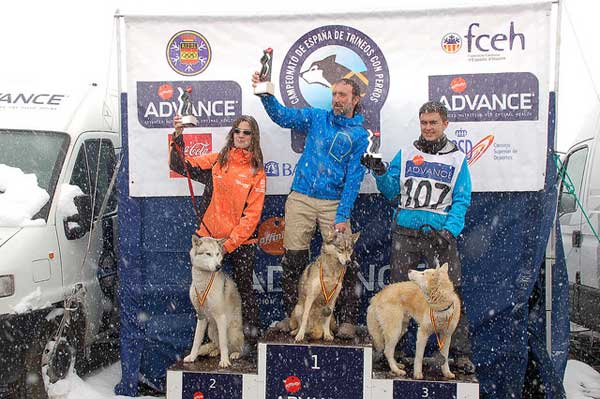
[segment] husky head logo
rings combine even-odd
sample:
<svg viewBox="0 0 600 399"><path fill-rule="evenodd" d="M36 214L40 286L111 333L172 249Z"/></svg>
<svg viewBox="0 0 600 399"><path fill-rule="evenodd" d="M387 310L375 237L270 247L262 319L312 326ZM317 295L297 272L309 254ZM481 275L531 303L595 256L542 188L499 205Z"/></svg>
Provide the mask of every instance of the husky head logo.
<svg viewBox="0 0 600 399"><path fill-rule="evenodd" d="M359 86L361 90L361 96L364 96L369 82L365 75L367 70L357 71L353 71L340 63L336 62L336 55L334 54L317 61L312 62L309 68L302 72L301 72L300 76L307 84L318 84L326 87L331 88L335 82L343 78L349 78L355 81Z"/></svg>

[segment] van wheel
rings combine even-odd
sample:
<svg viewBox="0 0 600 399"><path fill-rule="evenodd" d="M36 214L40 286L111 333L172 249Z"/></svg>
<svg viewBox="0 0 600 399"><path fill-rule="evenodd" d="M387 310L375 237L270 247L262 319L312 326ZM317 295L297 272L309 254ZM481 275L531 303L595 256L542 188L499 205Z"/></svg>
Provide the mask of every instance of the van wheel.
<svg viewBox="0 0 600 399"><path fill-rule="evenodd" d="M24 358L24 371L16 384L16 398L48 398L44 380L42 372L42 359L44 350L52 334L51 323L40 323L40 330L37 339L32 340L25 351Z"/></svg>
<svg viewBox="0 0 600 399"><path fill-rule="evenodd" d="M47 398L47 384L54 383L67 376L71 367L79 356L76 349L80 342L79 337L83 336L82 330L75 330L79 323L67 328L67 337L63 337L56 341L54 335L57 331L59 320L55 322L47 322L43 318L40 322L40 331L37 339L33 340L25 352L24 359L24 367L25 371L17 383L17 398Z"/></svg>

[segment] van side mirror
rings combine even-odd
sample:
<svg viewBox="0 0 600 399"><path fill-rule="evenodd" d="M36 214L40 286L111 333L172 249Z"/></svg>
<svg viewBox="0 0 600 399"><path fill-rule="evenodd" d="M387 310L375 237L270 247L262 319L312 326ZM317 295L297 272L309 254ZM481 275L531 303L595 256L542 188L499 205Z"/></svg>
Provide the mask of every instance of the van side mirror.
<svg viewBox="0 0 600 399"><path fill-rule="evenodd" d="M567 192L561 192L558 205L558 214L560 218L562 215L575 212L577 208L576 202L574 194Z"/></svg>
<svg viewBox="0 0 600 399"><path fill-rule="evenodd" d="M90 231L92 222L92 210L91 197L88 195L82 195L72 198L77 210L76 214L68 217L63 221L66 237L70 240L78 239L84 236L88 232Z"/></svg>

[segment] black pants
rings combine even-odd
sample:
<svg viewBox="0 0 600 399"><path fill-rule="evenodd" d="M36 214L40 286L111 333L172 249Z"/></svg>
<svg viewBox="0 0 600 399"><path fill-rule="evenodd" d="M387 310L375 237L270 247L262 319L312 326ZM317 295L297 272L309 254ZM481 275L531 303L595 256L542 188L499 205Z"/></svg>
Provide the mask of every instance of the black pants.
<svg viewBox="0 0 600 399"><path fill-rule="evenodd" d="M256 244L245 244L240 246L231 253L225 254L224 261L230 262L232 270L232 277L238 288L241 297L242 305L242 317L244 325L251 328L259 326L259 311L257 299L253 287L253 268L256 251Z"/></svg>
<svg viewBox="0 0 600 399"><path fill-rule="evenodd" d="M438 261L440 266L447 262L449 275L459 297L461 297L461 263L458 253L456 239L452 236L450 242L446 242L434 232L427 232L395 226L392 237L392 246L390 263L391 267L390 283L408 280L408 272L416 267L424 260L430 268L436 266ZM469 327L464 304L461 298L461 318L452 337L450 351L455 356L470 356L472 352L469 335Z"/></svg>

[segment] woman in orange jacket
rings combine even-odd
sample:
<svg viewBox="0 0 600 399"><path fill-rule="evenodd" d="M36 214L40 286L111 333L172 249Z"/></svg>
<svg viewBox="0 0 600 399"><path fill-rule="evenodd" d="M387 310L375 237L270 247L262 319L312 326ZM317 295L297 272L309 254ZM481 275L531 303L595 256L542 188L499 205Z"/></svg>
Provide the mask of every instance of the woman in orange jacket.
<svg viewBox="0 0 600 399"><path fill-rule="evenodd" d="M223 246L226 253L223 261L230 261L232 268L232 277L238 287L242 301L242 316L244 323L244 333L249 343L256 343L258 332L258 305L253 288L253 267L257 244L256 231L263 209L266 187L266 177L263 167L263 157L260 145L260 134L258 125L254 117L243 115L236 119L227 136L226 143L219 153L212 153L196 157L184 156L191 178L205 184L205 189L199 208L201 219L200 228L195 232L200 236L208 236L219 239L226 238ZM170 168L181 175L186 176L186 169L177 146L181 147L181 153L184 154L183 129L180 116L175 116L174 121L175 131L171 145Z"/></svg>

